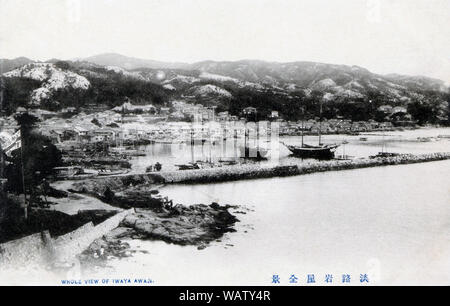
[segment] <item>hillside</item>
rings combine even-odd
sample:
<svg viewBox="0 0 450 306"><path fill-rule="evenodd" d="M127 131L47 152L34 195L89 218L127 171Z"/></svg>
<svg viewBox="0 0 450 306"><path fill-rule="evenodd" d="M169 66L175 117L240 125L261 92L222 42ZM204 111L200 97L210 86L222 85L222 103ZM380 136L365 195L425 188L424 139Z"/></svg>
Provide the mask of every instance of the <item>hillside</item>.
<svg viewBox="0 0 450 306"><path fill-rule="evenodd" d="M30 79L35 81L40 82L40 87L31 91L30 102L30 106L41 106L41 103L47 100L52 100L53 95L56 91L66 89L77 89L86 90L90 87L90 83L86 78L71 71L61 69L54 64L46 63L31 63L3 74L3 77L8 78Z"/></svg>
<svg viewBox="0 0 450 306"><path fill-rule="evenodd" d="M361 67L308 62L279 63L250 60L231 62L204 61L192 64L168 63L131 58L116 54L104 54L73 62L59 62L53 59L52 64L31 64L40 67L50 67L51 72L44 82L41 71L22 71L30 68L30 64L3 74L10 92L16 86L22 93L30 87L29 105L60 106L78 106L90 103L105 104L112 107L123 104L125 98L129 98L135 103L161 105L175 99L217 106L219 111L227 110L237 115L247 106L257 107L261 117L265 117L273 110L279 111L284 118L297 120L302 114L303 108L307 117L318 116L319 104L323 105L323 115L330 118L339 116L355 120L366 120L370 119L383 120L395 110L400 113L401 120L416 120L421 123L430 122L440 122L448 120L450 94L443 81L420 76L380 75ZM19 84L10 84L13 77ZM37 103L40 97L46 103Z"/></svg>
<svg viewBox="0 0 450 306"><path fill-rule="evenodd" d="M17 107L40 108L55 111L65 107L81 107L89 105L104 105L111 108L124 103L128 98L139 103L147 103L161 104L166 102L169 91L158 85L147 81L119 68L105 67L85 62L69 62L53 61L53 63L31 63L9 71L2 74L2 83L3 99L2 108L8 114L14 112Z"/></svg>

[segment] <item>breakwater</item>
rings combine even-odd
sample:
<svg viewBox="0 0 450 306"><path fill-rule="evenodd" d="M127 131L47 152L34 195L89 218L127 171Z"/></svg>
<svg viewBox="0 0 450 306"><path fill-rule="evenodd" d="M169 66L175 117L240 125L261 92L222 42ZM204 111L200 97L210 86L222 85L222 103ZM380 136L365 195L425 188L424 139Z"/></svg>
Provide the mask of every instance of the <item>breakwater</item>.
<svg viewBox="0 0 450 306"><path fill-rule="evenodd" d="M255 164L248 165L230 166L210 169L164 172L157 174L159 180L167 184L181 183L186 184L219 182L239 180L276 177L291 176L320 172L345 170L392 165L397 165L418 163L445 160L450 159L450 152L436 153L414 155L412 154L402 154L394 157L378 158L369 158L349 160L314 161L294 162L285 165L275 166L267 166Z"/></svg>
<svg viewBox="0 0 450 306"><path fill-rule="evenodd" d="M90 194L97 197L102 197L107 187L114 191L123 191L129 189L135 189L141 186L147 186L152 189L161 184L189 184L219 182L264 178L291 176L320 172L345 170L383 166L419 163L450 159L450 152L444 152L442 153L418 154L402 154L394 157L376 158L366 158L349 160L311 161L295 161L282 165L273 166L255 163L256 164L249 164L229 166L207 169L176 171L171 171L155 173L126 175L104 178L95 178L77 182L73 184L71 190L77 192Z"/></svg>

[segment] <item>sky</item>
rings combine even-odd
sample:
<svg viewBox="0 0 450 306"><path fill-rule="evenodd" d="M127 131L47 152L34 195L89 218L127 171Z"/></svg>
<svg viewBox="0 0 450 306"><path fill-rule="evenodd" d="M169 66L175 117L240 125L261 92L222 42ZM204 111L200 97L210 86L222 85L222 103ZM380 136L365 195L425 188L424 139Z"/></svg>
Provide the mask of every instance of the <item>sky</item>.
<svg viewBox="0 0 450 306"><path fill-rule="evenodd" d="M300 61L312 61L338 64L357 65L381 74L394 73L435 77L450 83L450 0L212 0L0 0L0 58L14 58L22 56L37 60L47 60L51 58L70 59L90 56L102 53L113 52L129 56L164 61L190 63L205 60L229 60L256 59L281 62Z"/></svg>

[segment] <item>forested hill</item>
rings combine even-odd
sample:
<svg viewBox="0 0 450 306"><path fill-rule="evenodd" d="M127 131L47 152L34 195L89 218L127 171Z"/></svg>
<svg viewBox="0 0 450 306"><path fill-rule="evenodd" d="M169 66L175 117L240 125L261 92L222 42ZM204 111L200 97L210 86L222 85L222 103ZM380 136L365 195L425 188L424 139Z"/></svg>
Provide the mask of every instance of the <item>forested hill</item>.
<svg viewBox="0 0 450 306"><path fill-rule="evenodd" d="M104 105L112 108L123 103L127 98L137 103L161 105L168 101L171 92L160 85L149 81L128 76L126 73L118 72L112 69L84 62L70 62L56 61L52 63L30 63L13 70L7 72L2 75L3 101L3 110L8 114L12 113L19 107L39 108L54 111L67 107L82 107L88 105Z"/></svg>

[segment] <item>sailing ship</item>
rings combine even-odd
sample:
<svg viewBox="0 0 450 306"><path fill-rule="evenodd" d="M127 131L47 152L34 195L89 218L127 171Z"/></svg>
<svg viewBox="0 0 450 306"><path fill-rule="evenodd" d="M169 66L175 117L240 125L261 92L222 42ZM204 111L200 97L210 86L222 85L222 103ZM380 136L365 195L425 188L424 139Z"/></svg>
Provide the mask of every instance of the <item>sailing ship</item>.
<svg viewBox="0 0 450 306"><path fill-rule="evenodd" d="M335 151L339 145L331 145L321 144L317 146L302 144L301 146L287 145L283 143L292 153L295 156L303 158L326 159L333 159L335 155Z"/></svg>
<svg viewBox="0 0 450 306"><path fill-rule="evenodd" d="M318 146L306 144L304 142L304 125L303 127L304 117L302 123L302 135L301 133L302 141L301 146L290 145L280 142L287 147L291 151L294 156L302 158L309 158L320 159L325 160L334 158L336 149L340 146L337 144L323 144L321 141L321 136L322 102L320 105L320 121L318 135L319 133L319 142ZM304 109L302 109L303 113L304 116Z"/></svg>

